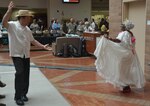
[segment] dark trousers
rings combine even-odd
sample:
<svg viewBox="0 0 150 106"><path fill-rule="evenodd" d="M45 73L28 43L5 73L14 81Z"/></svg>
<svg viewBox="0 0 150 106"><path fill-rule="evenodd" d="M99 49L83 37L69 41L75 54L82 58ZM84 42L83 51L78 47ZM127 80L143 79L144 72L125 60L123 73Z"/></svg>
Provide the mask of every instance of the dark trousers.
<svg viewBox="0 0 150 106"><path fill-rule="evenodd" d="M21 97L22 96L26 95L28 93L29 83L30 69L30 58L24 58L16 57L12 57L13 62L15 67L16 72L15 75L15 99L20 99Z"/></svg>

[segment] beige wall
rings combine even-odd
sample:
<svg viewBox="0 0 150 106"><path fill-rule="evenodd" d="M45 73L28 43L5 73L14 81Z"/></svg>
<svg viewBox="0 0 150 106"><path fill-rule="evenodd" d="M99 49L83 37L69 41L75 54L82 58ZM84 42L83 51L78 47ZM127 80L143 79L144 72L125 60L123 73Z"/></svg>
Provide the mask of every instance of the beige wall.
<svg viewBox="0 0 150 106"><path fill-rule="evenodd" d="M150 65L147 64L150 64L150 25L146 23L149 21L150 23L150 0L138 0L139 3L135 4L132 4L132 3L129 5L131 10L130 10L129 14L128 14L131 19L131 16L133 21L134 19L135 23L136 24L137 24L134 30L135 36L139 37L137 38L137 42L138 42L136 49L137 47L137 51L140 58L143 58L143 60L141 59L139 60L143 61L143 66L147 81L150 80ZM119 30L118 31L118 26L119 26L123 17L122 14L123 14L121 10L122 4L122 0L109 0L110 4L109 9L110 7L110 36L116 35ZM140 1L145 1L145 4L143 4L144 2L140 4ZM145 8L144 8L142 7L146 4ZM144 15L145 13L146 17L145 19ZM138 22L141 21L142 24L140 24L140 22ZM118 22L116 19L117 16ZM136 28L138 26L140 27ZM139 32L141 33L136 33ZM135 1L137 0L133 0ZM139 19L139 21L137 20ZM145 22L145 26L144 24ZM145 9L145 12L144 10Z"/></svg>
<svg viewBox="0 0 150 106"><path fill-rule="evenodd" d="M15 4L15 7L20 9L21 8L28 8L29 9L36 8L40 9L38 8L47 8L47 4L48 0L12 0ZM4 0L0 0L0 7L7 7L9 3L11 0Z"/></svg>
<svg viewBox="0 0 150 106"><path fill-rule="evenodd" d="M150 62L150 25L146 25L146 32L145 36L146 34L145 41L145 69L146 77L150 82L150 66L148 65ZM146 23L149 19L150 21L150 0L146 0Z"/></svg>
<svg viewBox="0 0 150 106"><path fill-rule="evenodd" d="M109 21L110 25L109 23L110 35L112 37L116 37L118 33L119 31L120 33L120 27L122 20L122 7L121 3L122 5L122 0L109 0L109 14L110 18L109 16Z"/></svg>
<svg viewBox="0 0 150 106"><path fill-rule="evenodd" d="M134 29L132 30L136 38L136 48L137 54L139 58L142 68L144 71L145 55L145 33L146 21L145 2L146 4L145 0L141 1L133 2L129 3L129 8L128 19L132 20L135 25Z"/></svg>
<svg viewBox="0 0 150 106"><path fill-rule="evenodd" d="M66 19L68 19L72 17L76 19L84 19L85 17L90 18L91 16L91 0L80 0L80 3L74 4L72 4L62 3L62 0L50 0L49 9L50 7L50 13L49 11L50 17L48 18L53 19L51 18L56 18L60 20L63 18ZM63 13L65 15L62 15L62 11Z"/></svg>

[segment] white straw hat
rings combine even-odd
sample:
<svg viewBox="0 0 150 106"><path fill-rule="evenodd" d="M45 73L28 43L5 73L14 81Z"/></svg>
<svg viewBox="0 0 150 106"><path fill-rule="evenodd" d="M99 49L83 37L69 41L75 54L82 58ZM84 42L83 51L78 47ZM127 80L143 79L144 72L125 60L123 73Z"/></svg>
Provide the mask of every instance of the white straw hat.
<svg viewBox="0 0 150 106"><path fill-rule="evenodd" d="M28 10L19 10L17 15L16 16L16 17L25 16L29 16L33 17L32 13Z"/></svg>

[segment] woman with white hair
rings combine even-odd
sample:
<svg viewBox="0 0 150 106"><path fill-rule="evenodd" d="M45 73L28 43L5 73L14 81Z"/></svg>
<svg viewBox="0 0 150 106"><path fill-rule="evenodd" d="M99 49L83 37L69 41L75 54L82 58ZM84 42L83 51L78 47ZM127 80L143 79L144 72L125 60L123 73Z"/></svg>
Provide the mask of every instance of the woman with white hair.
<svg viewBox="0 0 150 106"><path fill-rule="evenodd" d="M135 49L135 38L130 30L134 28L134 24L131 21L127 20L122 24L121 25L121 30L122 30L115 39L109 38L105 38L103 35L102 38L100 40L98 45L94 53L95 57L96 55L96 59L95 63L98 74L102 76L106 81L114 85L114 86L119 88L123 93L127 93L131 92L131 90L130 86L133 85L137 87L138 88L143 88L145 83L145 80L142 68L141 68Z"/></svg>

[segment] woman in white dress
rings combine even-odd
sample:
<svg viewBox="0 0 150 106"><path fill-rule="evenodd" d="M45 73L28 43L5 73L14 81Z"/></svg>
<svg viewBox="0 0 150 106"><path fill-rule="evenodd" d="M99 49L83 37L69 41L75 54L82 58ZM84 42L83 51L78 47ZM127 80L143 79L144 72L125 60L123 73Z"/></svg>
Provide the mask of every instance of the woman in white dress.
<svg viewBox="0 0 150 106"><path fill-rule="evenodd" d="M145 83L145 80L142 68L141 68L139 60L135 50L135 39L131 31L130 31L133 27L134 29L134 25L131 21L127 20L121 25L121 30L122 30L115 39L110 38L106 38L103 36L102 36L94 53L95 57L96 55L96 59L95 63L98 74L102 76L106 81L114 85L114 86L119 88L123 93L127 93L131 92L131 90L130 86L133 85L137 87L138 88L143 88Z"/></svg>

